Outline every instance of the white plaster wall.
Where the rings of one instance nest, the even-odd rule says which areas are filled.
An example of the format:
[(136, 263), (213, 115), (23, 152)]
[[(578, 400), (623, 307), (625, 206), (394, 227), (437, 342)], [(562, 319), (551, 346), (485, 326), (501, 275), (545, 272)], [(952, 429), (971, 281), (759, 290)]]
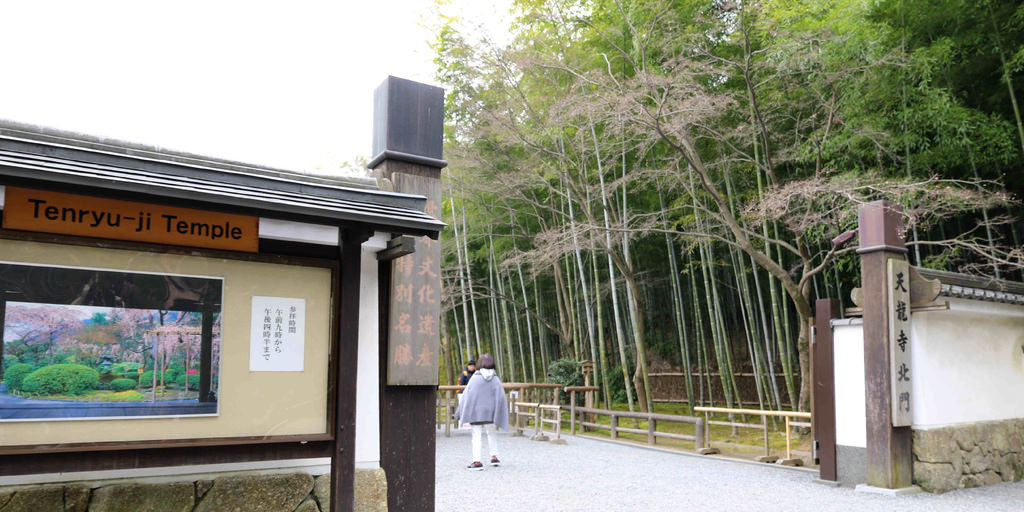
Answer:
[(835, 389), (836, 425), (836, 445), (856, 447), (866, 447), (866, 421), (865, 417), (866, 405), (865, 397), (863, 329), (860, 319), (833, 321)]
[[(1018, 418), (1024, 418), (1024, 400), (1019, 400), (1024, 388), (1024, 306), (1019, 306), (964, 299), (949, 299), (950, 310), (922, 311), (912, 313), (910, 340), (912, 348), (911, 363), (913, 429), (937, 428), (958, 424)], [(863, 333), (860, 319), (833, 321), (837, 444), (847, 446), (866, 447)]]
[(914, 428), (933, 428), (962, 423), (1019, 418), (1024, 418), (1024, 401), (1020, 398), (1024, 389), (1024, 307), (1004, 304), (963, 299), (949, 299), (950, 307), (948, 311), (917, 312), (913, 314), (911, 327), (912, 359), (913, 420)]
[(355, 464), (357, 468), (378, 468), (380, 463), (379, 400), (379, 330), (378, 263), (376, 253), (385, 248), (390, 237), (387, 233), (377, 233), (362, 245), (361, 277), (360, 284), (359, 338), (356, 402)]

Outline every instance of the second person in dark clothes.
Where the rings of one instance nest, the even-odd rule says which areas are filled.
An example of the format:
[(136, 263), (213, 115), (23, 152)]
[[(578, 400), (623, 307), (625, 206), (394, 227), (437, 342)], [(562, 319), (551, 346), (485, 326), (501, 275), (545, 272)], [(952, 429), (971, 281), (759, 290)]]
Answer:
[(489, 354), (483, 354), (476, 360), (478, 369), (469, 380), (456, 414), (460, 424), (470, 423), (472, 431), (472, 440), (473, 462), (466, 468), (470, 470), (482, 470), (482, 434), (486, 430), (490, 454), (490, 465), (497, 466), (501, 464), (498, 454), (496, 430), (501, 429), (507, 430), (509, 426), (508, 407), (505, 393), (500, 380), (496, 375), (493, 357)]

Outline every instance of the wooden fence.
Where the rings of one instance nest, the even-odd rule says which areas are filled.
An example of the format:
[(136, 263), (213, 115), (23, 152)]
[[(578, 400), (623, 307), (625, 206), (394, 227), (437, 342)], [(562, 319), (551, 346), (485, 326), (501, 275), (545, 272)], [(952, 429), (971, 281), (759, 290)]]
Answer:
[[(802, 465), (802, 460), (793, 458), (791, 447), (791, 427), (811, 427), (811, 422), (792, 422), (791, 418), (811, 419), (811, 413), (795, 411), (780, 411), (710, 407), (693, 407), (694, 412), (704, 412), (706, 425), (721, 425), (735, 427), (762, 429), (764, 437), (764, 454), (756, 459), (761, 462), (776, 462), (779, 458), (770, 454), (769, 433), (767, 422), (767, 418), (771, 416), (785, 418), (786, 451), (786, 458), (778, 462), (784, 465)], [(710, 413), (753, 415), (761, 416), (761, 424), (754, 424), (729, 421), (710, 420)], [(717, 449), (713, 448), (709, 437), (706, 443), (705, 454), (718, 453)]]
[[(704, 417), (621, 411), (577, 406), (577, 393), (584, 393), (593, 399), (594, 393), (600, 389), (596, 386), (572, 386), (563, 388), (570, 398), (568, 406), (559, 405), (559, 384), (505, 383), (503, 387), (508, 395), (510, 423), (515, 429), (515, 435), (522, 435), (532, 422), (535, 433), (531, 440), (549, 440), (544, 433), (545, 426), (550, 425), (555, 436), (554, 442), (560, 442), (561, 423), (568, 421), (571, 434), (575, 435), (578, 428), (608, 430), (612, 439), (617, 439), (621, 433), (646, 435), (648, 444), (655, 445), (659, 437), (694, 442), (694, 448), (698, 453), (707, 454), (717, 453), (710, 436), (710, 425), (722, 425), (737, 428), (755, 428), (764, 431), (764, 455), (757, 459), (764, 462), (774, 462), (779, 458), (770, 455), (768, 417), (784, 417), (786, 425), (786, 457), (780, 464), (799, 465), (803, 462), (792, 457), (791, 427), (810, 427), (811, 423), (791, 421), (796, 418), (810, 420), (810, 413), (795, 411), (766, 411), (754, 409), (736, 409), (712, 407), (694, 407), (693, 411), (704, 413)], [(458, 427), (453, 416), (457, 405), (457, 393), (465, 386), (438, 386), (437, 417), (438, 428), (444, 425), (445, 435), (450, 437), (452, 426)], [(710, 413), (756, 415), (763, 419), (760, 424), (713, 420)], [(658, 431), (659, 422), (695, 424), (695, 435)], [(619, 421), (624, 418), (648, 422), (646, 429), (622, 426)], [(596, 422), (597, 416), (608, 416), (609, 424)]]

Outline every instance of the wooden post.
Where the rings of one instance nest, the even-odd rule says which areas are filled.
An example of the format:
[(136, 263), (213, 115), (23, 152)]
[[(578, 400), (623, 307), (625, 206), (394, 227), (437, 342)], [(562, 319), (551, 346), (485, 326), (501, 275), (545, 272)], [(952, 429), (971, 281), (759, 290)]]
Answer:
[(904, 259), (907, 250), (903, 240), (902, 205), (883, 200), (861, 205), (859, 209), (860, 244), (857, 251), (861, 259), (866, 411), (866, 444), (867, 486), (884, 489), (904, 489), (912, 486), (912, 433), (910, 427), (893, 427), (889, 338), (890, 323), (889, 312), (889, 293), (886, 287), (888, 259)]
[(705, 431), (707, 427), (703, 421), (698, 418), (696, 425), (695, 434), (695, 450), (699, 452), (705, 448)]
[(656, 430), (656, 420), (652, 418), (648, 418), (648, 444), (652, 445), (656, 444), (656, 438), (655, 434)]
[(617, 433), (618, 421), (618, 417), (614, 414), (610, 414), (610, 437), (615, 440), (618, 436)]
[(208, 293), (202, 305), (201, 320), (201, 329), (199, 381), (199, 402), (212, 402), (217, 399), (212, 389), (213, 354), (212, 356), (214, 315), (215, 307), (213, 293)]
[(361, 264), (361, 245), (373, 234), (369, 230), (350, 230), (342, 231), (340, 243), (340, 289), (338, 293), (338, 323), (337, 342), (334, 347), (338, 355), (335, 373), (336, 389), (334, 418), (335, 422), (333, 448), (331, 458), (331, 495), (330, 512), (352, 511), (354, 504), (354, 468), (357, 372), (359, 311)]
[(445, 433), (446, 437), (451, 437), (451, 427), (452, 421), (451, 406), (452, 394), (451, 390), (445, 390)]
[[(438, 384), (439, 321), (440, 291), (440, 241), (420, 236), (416, 241), (416, 252), (402, 257), (415, 262), (415, 268), (404, 267), (400, 275), (392, 261), (381, 262), (381, 283), (387, 283), (387, 295), (382, 295), (381, 368), (385, 369), (381, 384), (381, 465), (387, 476), (388, 510), (434, 511), (435, 459), (436, 439), (433, 410)], [(374, 92), (373, 157), (368, 165), (378, 177), (391, 181), (395, 192), (427, 196), (424, 213), (435, 218), (440, 217), (441, 191), (440, 172), (448, 164), (442, 159), (444, 104), (444, 92), (441, 88), (389, 76)], [(413, 286), (414, 307), (407, 288), (403, 295), (405, 302), (396, 300), (400, 295), (389, 289), (399, 285)]]
[(814, 456), (819, 462), (819, 479), (829, 481), (837, 481), (835, 407), (834, 357), (833, 334), (830, 320), (841, 317), (839, 299), (818, 299), (815, 305), (816, 322), (812, 334), (810, 349), (811, 353), (812, 395), (812, 437), (814, 444)]
[(575, 436), (576, 430), (576, 390), (570, 392), (570, 416), (571, 434)]

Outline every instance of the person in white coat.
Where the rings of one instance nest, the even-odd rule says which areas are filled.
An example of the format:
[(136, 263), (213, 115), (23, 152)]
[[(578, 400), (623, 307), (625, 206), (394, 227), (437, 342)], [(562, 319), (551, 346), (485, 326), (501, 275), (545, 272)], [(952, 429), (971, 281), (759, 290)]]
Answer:
[(490, 452), (490, 466), (497, 466), (501, 464), (498, 454), (497, 437), (497, 429), (507, 430), (509, 426), (508, 404), (500, 379), (496, 375), (493, 357), (489, 354), (482, 354), (476, 361), (478, 370), (471, 376), (465, 389), (456, 414), (459, 424), (470, 423), (472, 435), (473, 462), (466, 467), (470, 470), (483, 470), (482, 453), (482, 433), (486, 430)]

